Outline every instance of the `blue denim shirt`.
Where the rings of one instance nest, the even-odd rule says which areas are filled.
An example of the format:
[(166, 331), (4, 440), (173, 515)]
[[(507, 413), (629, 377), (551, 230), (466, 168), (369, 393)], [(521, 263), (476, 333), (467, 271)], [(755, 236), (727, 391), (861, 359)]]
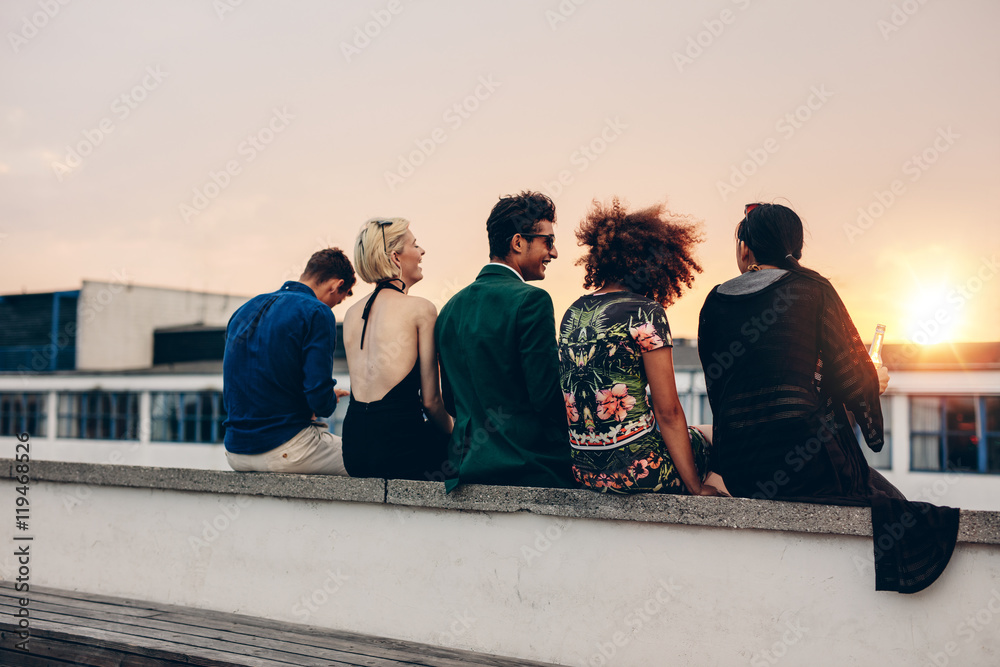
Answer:
[(225, 446), (228, 451), (240, 454), (259, 454), (273, 449), (287, 441), (310, 424), (312, 416), (328, 417), (338, 404), (334, 393), (333, 362), (336, 339), (336, 320), (329, 306), (322, 303), (307, 285), (289, 280), (278, 291), (254, 297), (235, 312), (228, 323), (223, 366), (223, 399), (227, 412)]

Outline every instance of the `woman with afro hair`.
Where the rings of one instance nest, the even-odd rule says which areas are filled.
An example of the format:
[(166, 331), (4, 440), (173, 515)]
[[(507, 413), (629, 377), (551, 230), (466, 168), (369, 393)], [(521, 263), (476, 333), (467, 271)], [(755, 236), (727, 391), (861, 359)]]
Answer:
[(709, 473), (710, 431), (688, 428), (675, 385), (671, 335), (665, 311), (702, 270), (691, 252), (701, 238), (697, 224), (658, 205), (632, 212), (616, 198), (608, 206), (596, 202), (576, 233), (579, 244), (589, 249), (577, 263), (586, 267), (584, 288), (596, 290), (577, 299), (563, 317), (559, 336), (560, 380), (565, 402), (573, 460), (573, 475), (578, 482), (597, 491), (619, 493), (655, 492), (719, 495), (726, 493), (705, 481)]

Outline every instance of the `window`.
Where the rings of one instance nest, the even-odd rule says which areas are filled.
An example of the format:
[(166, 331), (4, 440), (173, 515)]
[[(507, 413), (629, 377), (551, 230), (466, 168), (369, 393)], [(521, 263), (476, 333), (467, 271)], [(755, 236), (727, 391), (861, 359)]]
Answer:
[(858, 441), (870, 466), (881, 470), (891, 470), (892, 466), (891, 459), (892, 440), (891, 436), (892, 428), (891, 397), (882, 396), (880, 401), (883, 418), (883, 434), (884, 444), (881, 452), (874, 452), (867, 445), (859, 426), (855, 425), (855, 434)]
[(134, 392), (117, 392), (94, 391), (90, 392), (61, 392), (58, 397), (58, 437), (105, 440), (138, 440), (138, 414), (139, 394)]
[(713, 416), (709, 399), (707, 394), (700, 394), (699, 398), (701, 410), (701, 416), (700, 423), (704, 425), (710, 425), (713, 421)]
[(153, 392), (151, 396), (151, 440), (164, 442), (222, 443), (225, 431), (223, 425), (226, 415), (222, 402), (222, 394), (218, 391), (203, 391), (201, 392)]
[(914, 397), (910, 398), (911, 442), (911, 469), (933, 471), (937, 470), (1000, 473), (1000, 397), (950, 396), (946, 397)]
[(15, 436), (20, 433), (26, 432), (35, 437), (46, 437), (47, 419), (47, 395), (43, 393), (0, 393), (0, 436)]

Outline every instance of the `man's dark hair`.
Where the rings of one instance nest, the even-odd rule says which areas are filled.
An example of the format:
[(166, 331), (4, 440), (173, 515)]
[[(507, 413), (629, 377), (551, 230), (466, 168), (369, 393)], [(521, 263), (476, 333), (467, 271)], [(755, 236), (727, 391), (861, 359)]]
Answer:
[(549, 197), (539, 192), (524, 191), (519, 194), (502, 197), (492, 210), (487, 222), (490, 257), (505, 258), (510, 254), (510, 242), (515, 234), (530, 234), (537, 230), (539, 222), (544, 220), (555, 221), (555, 205)]
[(356, 282), (355, 272), (350, 262), (342, 250), (334, 247), (318, 251), (311, 256), (301, 277), (310, 279), (318, 283), (322, 283), (332, 279), (342, 279), (344, 282), (339, 291), (346, 292), (353, 288)]

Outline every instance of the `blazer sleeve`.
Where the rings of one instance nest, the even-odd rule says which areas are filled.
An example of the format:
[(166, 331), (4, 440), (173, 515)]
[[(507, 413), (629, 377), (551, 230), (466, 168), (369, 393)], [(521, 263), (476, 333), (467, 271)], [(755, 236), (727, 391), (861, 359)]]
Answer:
[(884, 446), (883, 419), (879, 397), (878, 375), (855, 326), (838, 294), (831, 288), (823, 289), (823, 304), (820, 334), (820, 358), (822, 362), (823, 386), (834, 399), (844, 403), (847, 410), (853, 413), (870, 448), (877, 453)]

